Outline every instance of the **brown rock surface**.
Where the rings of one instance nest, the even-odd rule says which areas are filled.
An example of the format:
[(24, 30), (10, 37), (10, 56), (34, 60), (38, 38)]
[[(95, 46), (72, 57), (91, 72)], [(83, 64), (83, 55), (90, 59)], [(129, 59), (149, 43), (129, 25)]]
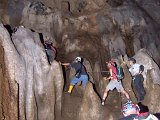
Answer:
[[(104, 109), (98, 106), (97, 101), (98, 97), (94, 91), (98, 92), (99, 96), (102, 96), (107, 83), (103, 79), (103, 77), (108, 75), (102, 72), (107, 70), (105, 63), (105, 61), (116, 57), (121, 54), (124, 55), (126, 54), (130, 57), (134, 56), (140, 64), (143, 64), (146, 68), (144, 73), (145, 81), (144, 83), (147, 94), (145, 100), (152, 112), (159, 112), (158, 95), (160, 74), (159, 70), (160, 64), (160, 17), (159, 10), (160, 0), (75, 0), (8, 0), (0, 0), (0, 20), (4, 24), (13, 27), (23, 25), (27, 28), (22, 29), (15, 34), (13, 34), (11, 38), (2, 25), (0, 27), (0, 44), (3, 55), (1, 60), (0, 77), (1, 92), (2, 92), (0, 100), (2, 108), (0, 111), (2, 118), (6, 117), (6, 119), (15, 119), (18, 115), (17, 110), (19, 110), (20, 119), (55, 119), (59, 120), (61, 115), (61, 111), (66, 111), (62, 115), (64, 120), (66, 116), (70, 116), (69, 119), (74, 119), (77, 115), (78, 108), (82, 105), (86, 104), (86, 110), (90, 109), (90, 101), (94, 103), (93, 109), (90, 113), (88, 119), (91, 119), (94, 110), (98, 109), (98, 114), (97, 119), (115, 120), (120, 116), (121, 98), (119, 94), (115, 91), (111, 92), (108, 97)], [(85, 64), (90, 72), (91, 81), (94, 83), (92, 89), (91, 84), (88, 90), (92, 90), (94, 102), (89, 96), (90, 91), (83, 96), (83, 88), (80, 86), (76, 86), (73, 95), (70, 97), (63, 93), (63, 104), (61, 104), (63, 87), (63, 79), (61, 66), (55, 61), (49, 66), (42, 43), (45, 35), (49, 36), (56, 44), (55, 44), (58, 51), (57, 60), (64, 62), (70, 62), (77, 56), (81, 56), (87, 60)], [(134, 102), (136, 100), (130, 85), (131, 81), (131, 77), (125, 65), (123, 66), (125, 73), (125, 78), (123, 82), (125, 88), (129, 93)], [(145, 48), (148, 52), (138, 52), (141, 48)], [(150, 80), (148, 80), (148, 70), (150, 70)], [(69, 73), (66, 73), (67, 84), (68, 80)], [(85, 115), (85, 113), (81, 113), (82, 119)], [(71, 107), (71, 103), (75, 105), (72, 109)], [(82, 99), (87, 102), (86, 103), (82, 103)], [(100, 113), (103, 118), (98, 117)], [(7, 29), (11, 34), (12, 30)], [(31, 29), (36, 32), (30, 32)], [(38, 33), (42, 33), (40, 37)], [(17, 102), (18, 96), (19, 97), (18, 104)], [(12, 114), (9, 110), (13, 110)], [(71, 110), (67, 114), (67, 110)], [(156, 100), (155, 104), (152, 102)], [(151, 98), (148, 96), (154, 96)], [(76, 102), (78, 103), (76, 107)], [(101, 113), (106, 113), (105, 115)]]
[(5, 61), (9, 60), (8, 59), (5, 54), (7, 50), (5, 49), (4, 48), (2, 42), (4, 39), (5, 38), (9, 36), (8, 32), (3, 28), (2, 29), (2, 24), (0, 24), (0, 32), (1, 30), (0, 37), (0, 97), (0, 109), (1, 107), (0, 113), (0, 117), (1, 119), (12, 120), (18, 120), (18, 84), (16, 80), (12, 77), (11, 78), (9, 70), (10, 71), (7, 66)]
[[(4, 90), (4, 98), (2, 94), (2, 99), (6, 99), (7, 104), (2, 100), (3, 109), (4, 107), (3, 116), (9, 119), (18, 119), (18, 108), (19, 110), (19, 117), (21, 120), (25, 119), (30, 120), (42, 119), (42, 120), (46, 119), (50, 120), (55, 119), (60, 119), (61, 115), (61, 105), (63, 85), (63, 78), (62, 73), (61, 66), (55, 61), (49, 66), (48, 62), (38, 35), (38, 34), (32, 32), (28, 29), (21, 27), (18, 28), (16, 32), (12, 36), (12, 41), (6, 29), (5, 29), (1, 23), (0, 29), (1, 29), (0, 37), (1, 35), (1, 41), (4, 51), (4, 57), (5, 61), (3, 61), (3, 65), (5, 65), (4, 78), (9, 82), (2, 81), (3, 86), (2, 91)], [(9, 113), (4, 111), (8, 109)], [(7, 108), (10, 107), (10, 109)]]

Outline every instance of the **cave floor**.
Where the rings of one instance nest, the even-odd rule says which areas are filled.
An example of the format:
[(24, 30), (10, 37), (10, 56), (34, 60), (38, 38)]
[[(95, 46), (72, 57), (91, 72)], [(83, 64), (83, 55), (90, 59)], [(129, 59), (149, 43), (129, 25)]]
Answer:
[[(81, 106), (82, 100), (82, 96), (81, 92), (77, 92), (79, 91), (75, 89), (73, 93), (74, 94), (69, 94), (65, 92), (63, 92), (63, 98), (62, 107), (63, 105), (62, 112), (62, 120), (77, 120), (78, 113), (79, 109)], [(122, 117), (120, 109), (121, 107), (121, 102), (118, 102), (121, 100), (119, 94), (120, 93), (114, 92), (110, 94), (109, 93), (108, 99), (106, 101), (105, 106), (102, 107), (102, 112), (106, 113), (107, 114), (104, 114), (103, 120), (107, 120), (105, 118), (109, 118), (108, 117), (109, 114), (114, 114), (115, 118), (116, 118), (118, 119), (117, 120), (121, 117)], [(115, 97), (114, 101), (111, 97), (112, 97), (115, 96)], [(107, 113), (109, 111), (111, 113)], [(101, 105), (101, 104), (102, 103), (98, 104)], [(115, 119), (113, 119), (115, 120), (117, 119)]]

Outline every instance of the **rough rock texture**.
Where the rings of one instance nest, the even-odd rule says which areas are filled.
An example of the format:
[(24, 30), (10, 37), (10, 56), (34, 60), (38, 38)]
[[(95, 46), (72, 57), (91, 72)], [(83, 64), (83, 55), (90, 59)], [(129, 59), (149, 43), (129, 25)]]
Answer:
[[(51, 120), (56, 119), (60, 119), (61, 115), (61, 105), (63, 85), (64, 79), (63, 81), (62, 71), (60, 66), (55, 60), (51, 65), (49, 65), (42, 45), (39, 38), (38, 34), (32, 32), (28, 29), (21, 27), (12, 35), (12, 41), (6, 29), (5, 29), (1, 23), (0, 30), (1, 28), (1, 42), (4, 49), (5, 67), (8, 72), (8, 82), (10, 87), (9, 92), (12, 88), (11, 100), (9, 101), (11, 105), (10, 110), (16, 113), (15, 114), (12, 119), (16, 119), (15, 115), (18, 115), (17, 108), (19, 103), (19, 117), (21, 120), (25, 119), (30, 120), (42, 120), (46, 119)], [(5, 90), (4, 94), (7, 94), (7, 90)], [(5, 118), (5, 113), (4, 116)]]
[(160, 113), (160, 105), (159, 101), (160, 97), (160, 94), (156, 94), (160, 91), (160, 86), (157, 84), (155, 84), (153, 79), (151, 75), (151, 73), (153, 69), (152, 70), (148, 70), (147, 74), (146, 87), (147, 85), (146, 90), (146, 94), (147, 92), (145, 99), (144, 104), (147, 105), (150, 111), (150, 112), (155, 113)]
[[(18, 120), (18, 84), (14, 77), (14, 73), (12, 68), (15, 66), (10, 67), (12, 66), (11, 65), (6, 63), (11, 60), (13, 61), (15, 61), (9, 58), (11, 57), (8, 56), (10, 53), (10, 56), (15, 52), (11, 51), (13, 50), (8, 48), (8, 49), (3, 47), (4, 44), (7, 45), (12, 41), (4, 42), (6, 40), (10, 40), (9, 34), (5, 28), (4, 28), (2, 24), (0, 24), (0, 58), (0, 96), (1, 94), (0, 100), (0, 104), (1, 108), (0, 113), (0, 117), (1, 119), (12, 120)], [(14, 46), (12, 44), (11, 48)]]
[(141, 49), (134, 57), (137, 61), (138, 64), (142, 64), (143, 65), (145, 69), (143, 73), (144, 78), (145, 82), (147, 78), (147, 71), (150, 70), (151, 70), (150, 74), (151, 74), (152, 79), (154, 83), (155, 84), (159, 84), (160, 86), (160, 70), (158, 66), (153, 59), (153, 57), (151, 53), (145, 49)]
[[(0, 20), (4, 25), (9, 24), (12, 28), (23, 24), (28, 32), (24, 34), (25, 36), (19, 35), (21, 32), (12, 36), (13, 42), (10, 38), (8, 33), (4, 32), (4, 27), (1, 33), (1, 44), (4, 49), (4, 53), (2, 57), (2, 61), (1, 68), (1, 72), (4, 73), (0, 78), (2, 82), (0, 82), (4, 88), (2, 89), (3, 93), (8, 93), (10, 89), (14, 89), (10, 96), (6, 96), (9, 94), (1, 94), (2, 96), (0, 102), (4, 105), (1, 113), (7, 114), (4, 116), (17, 116), (16, 112), (8, 113), (2, 111), (8, 111), (9, 108), (16, 109), (17, 89), (20, 91), (19, 97), (20, 99), (19, 104), (20, 116), (22, 120), (27, 118), (32, 119), (45, 119), (45, 117), (59, 117), (61, 113), (61, 99), (63, 87), (62, 71), (58, 63), (56, 61), (49, 67), (43, 47), (39, 39), (39, 35), (36, 33), (42, 33), (43, 37), (47, 35), (55, 44), (58, 51), (57, 60), (64, 62), (70, 62), (77, 56), (81, 56), (87, 60), (86, 65), (90, 75), (94, 90), (95, 90), (101, 98), (107, 83), (102, 79), (109, 74), (101, 71), (107, 71), (105, 61), (114, 58), (121, 54), (124, 55), (126, 54), (130, 57), (134, 56), (141, 48), (145, 48), (149, 52), (145, 53), (142, 51), (138, 53), (136, 59), (145, 65), (146, 68), (144, 74), (146, 78), (145, 83), (145, 87), (149, 91), (158, 93), (158, 89), (156, 84), (159, 84), (159, 77), (160, 75), (158, 65), (160, 68), (160, 19), (159, 8), (160, 2), (159, 0), (82, 0), (7, 0), (1, 0), (0, 5)], [(108, 109), (115, 109), (101, 119), (113, 120), (118, 119), (113, 116), (119, 117), (120, 113), (121, 96), (114, 90), (108, 97), (104, 111), (108, 112)], [(73, 101), (82, 102), (83, 92), (81, 86), (76, 86), (72, 97), (64, 95), (63, 98), (63, 106), (72, 107), (69, 105), (65, 105), (71, 103), (71, 99), (73, 96)], [(125, 78), (123, 82), (125, 88), (130, 94), (133, 100), (135, 99), (130, 84), (131, 78), (127, 69), (124, 65), (125, 74)], [(151, 70), (150, 76), (154, 83), (150, 88), (147, 82), (147, 70)], [(147, 102), (153, 112), (159, 111), (155, 104), (151, 102)], [(49, 114), (36, 114), (39, 113), (43, 113), (44, 110)], [(67, 70), (66, 77), (68, 80), (69, 74)], [(70, 118), (78, 114), (70, 114)], [(24, 118), (24, 113), (27, 113), (26, 118)], [(18, 88), (12, 86), (17, 86), (17, 82), (19, 86)], [(70, 112), (77, 110), (73, 108)], [(32, 32), (28, 29), (32, 29), (35, 33)], [(150, 100), (147, 96), (146, 101)], [(46, 85), (43, 85), (45, 79)], [(154, 68), (152, 71), (149, 67)], [(2, 81), (5, 77), (6, 81)], [(11, 86), (7, 84), (11, 82)], [(79, 103), (76, 107), (80, 107)], [(9, 117), (14, 119), (16, 117)], [(12, 94), (15, 97), (11, 97)], [(12, 106), (6, 106), (7, 104)]]
[(91, 83), (88, 83), (87, 87), (86, 85), (86, 91), (85, 89), (84, 95), (82, 100), (82, 104), (80, 108), (79, 116), (79, 120), (94, 120), (92, 119), (100, 120), (103, 115), (101, 115), (101, 109), (100, 111), (101, 106), (98, 104), (100, 104), (100, 100), (96, 93), (94, 91), (93, 87)]
[[(132, 84), (132, 78), (130, 73), (129, 72), (128, 67), (124, 64), (122, 64), (122, 66), (124, 73), (124, 79), (122, 81), (124, 89), (127, 91), (130, 96), (132, 101), (135, 103), (137, 103), (137, 100), (135, 95), (132, 89), (131, 82)], [(122, 103), (126, 102), (126, 97), (122, 102), (124, 102)]]
[(148, 106), (150, 111), (154, 113), (159, 113), (160, 109), (160, 105), (159, 101), (160, 97), (159, 94), (157, 94), (160, 88), (160, 70), (158, 66), (153, 59), (151, 54), (145, 49), (141, 49), (134, 57), (137, 61), (137, 63), (143, 65), (145, 70), (144, 70), (143, 74), (144, 78), (144, 83), (146, 91), (147, 95), (146, 93), (145, 101), (144, 103)]

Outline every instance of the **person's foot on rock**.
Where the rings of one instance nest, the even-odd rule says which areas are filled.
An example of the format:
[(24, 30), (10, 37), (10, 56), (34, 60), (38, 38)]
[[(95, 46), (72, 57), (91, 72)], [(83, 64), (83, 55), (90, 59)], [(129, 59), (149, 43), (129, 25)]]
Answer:
[(104, 106), (105, 104), (105, 100), (102, 100), (101, 105)]

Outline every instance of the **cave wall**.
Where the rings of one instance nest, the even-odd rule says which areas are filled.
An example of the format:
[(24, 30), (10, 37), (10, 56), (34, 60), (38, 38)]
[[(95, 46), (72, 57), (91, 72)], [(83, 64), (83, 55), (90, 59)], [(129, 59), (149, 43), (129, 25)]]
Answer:
[(1, 29), (2, 23), (0, 26), (1, 31), (0, 36), (0, 105), (1, 109), (0, 112), (0, 117), (1, 119), (14, 120), (18, 120), (18, 84), (12, 76), (10, 76), (10, 70), (7, 69), (7, 66), (5, 61), (7, 61), (7, 59), (5, 55), (5, 50), (2, 45), (2, 42), (5, 37), (6, 39), (8, 35), (9, 36), (8, 32), (4, 31)]
[[(10, 25), (12, 29), (23, 24), (27, 33), (22, 30), (20, 36), (12, 35), (11, 39), (10, 36), (2, 25), (1, 37), (1, 60), (0, 77), (1, 93), (2, 91), (0, 102), (3, 109), (1, 109), (0, 114), (2, 118), (11, 119), (16, 119), (18, 115), (17, 103), (19, 106), (20, 111), (19, 113), (20, 119), (25, 119), (25, 113), (27, 119), (49, 119), (54, 118), (58, 120), (61, 116), (62, 104), (63, 79), (61, 66), (56, 62), (49, 68), (42, 44), (38, 35), (40, 33), (45, 36), (49, 36), (58, 50), (57, 60), (64, 62), (71, 62), (77, 56), (81, 56), (86, 59), (87, 63), (85, 64), (90, 72), (91, 81), (95, 86), (100, 96), (102, 97), (106, 83), (102, 78), (108, 74), (100, 72), (107, 70), (106, 68), (105, 61), (113, 58), (117, 58), (120, 54), (124, 55), (126, 54), (130, 57), (135, 55), (141, 48), (145, 48), (149, 53), (150, 62), (155, 61), (156, 68), (159, 69), (160, 63), (160, 18), (159, 9), (160, 1), (158, 0), (88, 0), (87, 1), (81, 0), (36, 0), (7, 0), (9, 1), (1, 0), (0, 9), (0, 14), (1, 20), (4, 25)], [(82, 101), (81, 111), (78, 119), (82, 119), (87, 116), (82, 111), (83, 107), (86, 111), (90, 110), (91, 104), (95, 104), (89, 114), (90, 117), (87, 119), (92, 119), (92, 115), (96, 110), (94, 109), (98, 107), (98, 111), (104, 117), (103, 112), (109, 112), (108, 108), (105, 110), (97, 105), (100, 101), (96, 93), (94, 93), (91, 100), (89, 94), (95, 92), (92, 87), (92, 85), (89, 85)], [(148, 81), (146, 77), (145, 87), (147, 91), (151, 90), (151, 92), (146, 95), (159, 99), (159, 96), (155, 96), (151, 93), (157, 92), (159, 90), (158, 86), (159, 82), (158, 78), (153, 78), (154, 74), (152, 70), (150, 75)], [(115, 105), (116, 111), (111, 111), (111, 113), (106, 115), (110, 120), (115, 119), (119, 116), (120, 112), (116, 107), (119, 102), (113, 101), (113, 97), (119, 100), (118, 94), (113, 92), (114, 93), (108, 97), (107, 105), (111, 102)], [(123, 82), (127, 83), (124, 86), (126, 90), (130, 93), (132, 99), (136, 102), (135, 97), (131, 88), (131, 77), (125, 64), (124, 67), (126, 76)], [(159, 108), (153, 103), (154, 99), (146, 98), (144, 103), (151, 108), (151, 112), (159, 112)], [(154, 67), (146, 62), (142, 61), (140, 62), (148, 65), (145, 72), (145, 77), (147, 74), (149, 67)], [(46, 77), (49, 84), (45, 85), (43, 81)], [(36, 54), (34, 50), (41, 55), (34, 57), (31, 55)], [(30, 62), (33, 60), (38, 61), (37, 64)], [(44, 115), (44, 111), (49, 110), (48, 114)], [(36, 51), (33, 47), (30, 51), (30, 47), (37, 46)], [(47, 89), (47, 94), (44, 93), (43, 89)], [(6, 112), (9, 110), (14, 111), (14, 113)], [(151, 81), (151, 86), (146, 82)], [(18, 103), (17, 98), (17, 97), (21, 98)], [(99, 115), (96, 119), (102, 119)], [(79, 87), (76, 89), (82, 92)], [(21, 34), (25, 32), (25, 37)], [(35, 75), (33, 71), (38, 71)], [(43, 98), (50, 98), (46, 100), (42, 99)], [(28, 105), (26, 101), (31, 102)], [(46, 75), (42, 75), (43, 71)], [(18, 95), (18, 90), (20, 91), (19, 96)], [(28, 97), (24, 97), (27, 93)], [(8, 43), (3, 41), (8, 40)], [(57, 73), (54, 72), (56, 68)], [(36, 113), (38, 113), (43, 113), (40, 115)], [(26, 66), (30, 66), (27, 69)], [(20, 75), (17, 73), (23, 73)], [(36, 76), (38, 73), (38, 79)], [(33, 84), (27, 84), (28, 82)]]
[(13, 33), (11, 37), (6, 28), (1, 24), (0, 27), (0, 40), (2, 53), (1, 56), (1, 86), (0, 88), (2, 93), (0, 101), (1, 100), (2, 110), (1, 114), (2, 118), (9, 120), (14, 120), (18, 119), (25, 120), (25, 119), (30, 120), (34, 120), (39, 119), (43, 120), (46, 119), (50, 120), (55, 119), (61, 119), (62, 97), (63, 85), (64, 83), (62, 69), (60, 65), (57, 61), (53, 61), (52, 65), (49, 65), (44, 49), (39, 37), (39, 34), (32, 31), (23, 27), (19, 27), (15, 33)]
[[(95, 48), (94, 54), (96, 59), (99, 51), (107, 56), (113, 57), (117, 54), (127, 54), (132, 57), (136, 52), (142, 48), (146, 48), (150, 52), (158, 65), (160, 63), (159, 52), (160, 49), (158, 44), (159, 44), (160, 33), (159, 26), (159, 16), (158, 12), (159, 8), (159, 1), (157, 0), (152, 1), (140, 0), (135, 1), (121, 0), (120, 1), (114, 0), (113, 1), (109, 0), (106, 1), (102, 0), (97, 2), (96, 0), (83, 1), (83, 0), (74, 1), (70, 0), (60, 1), (49, 0), (45, 1), (41, 0), (40, 2), (22, 1), (9, 1), (7, 2), (3, 1), (1, 7), (2, 14), (0, 14), (2, 16), (2, 20), (5, 24), (9, 24), (13, 27), (22, 24), (29, 28), (34, 30), (40, 33), (44, 33), (48, 35), (58, 43), (59, 56), (67, 58), (67, 54), (74, 54), (71, 49), (69, 53), (68, 50), (64, 50), (60, 49), (64, 46), (67, 47), (66, 43), (75, 42), (74, 44), (75, 48), (72, 48), (78, 51), (78, 53), (82, 54), (86, 51), (90, 51), (90, 50)], [(87, 50), (82, 51), (77, 48), (84, 45), (77, 44), (85, 41), (90, 42), (85, 44), (92, 47)], [(68, 42), (64, 42), (66, 35)], [(8, 21), (7, 19), (3, 16), (7, 16)], [(103, 58), (100, 55), (99, 59)], [(90, 56), (89, 60), (90, 59), (94, 60)], [(16, 14), (12, 13), (13, 10)], [(64, 57), (64, 52), (66, 55)], [(107, 57), (104, 58), (107, 59)]]

